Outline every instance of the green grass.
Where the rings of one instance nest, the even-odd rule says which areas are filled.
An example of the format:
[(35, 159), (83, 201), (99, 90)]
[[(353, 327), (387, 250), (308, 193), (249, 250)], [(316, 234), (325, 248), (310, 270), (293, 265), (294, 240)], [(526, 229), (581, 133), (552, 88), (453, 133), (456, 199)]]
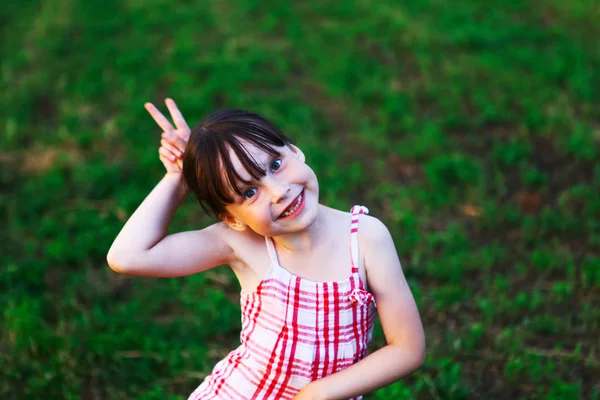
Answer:
[[(368, 396), (373, 399), (599, 399), (600, 265), (600, 50), (597, 45), (599, 8), (595, 1), (529, 1), (317, 2), (211, 2), (34, 0), (5, 4), (0, 12), (1, 56), (0, 214), (2, 218), (0, 292), (0, 394), (1, 398), (132, 399), (185, 398), (239, 339), (240, 323), (237, 282), (226, 267), (176, 280), (119, 277), (106, 266), (105, 255), (123, 224), (164, 173), (157, 155), (160, 133), (142, 105), (173, 96), (191, 125), (218, 107), (247, 108), (266, 115), (296, 139), (320, 179), (322, 203), (343, 209), (363, 203), (391, 229), (410, 286), (419, 306), (427, 336), (428, 360), (416, 374)], [(178, 211), (169, 232), (201, 228), (211, 222), (191, 200)], [(376, 327), (374, 349), (385, 343), (380, 327)]]

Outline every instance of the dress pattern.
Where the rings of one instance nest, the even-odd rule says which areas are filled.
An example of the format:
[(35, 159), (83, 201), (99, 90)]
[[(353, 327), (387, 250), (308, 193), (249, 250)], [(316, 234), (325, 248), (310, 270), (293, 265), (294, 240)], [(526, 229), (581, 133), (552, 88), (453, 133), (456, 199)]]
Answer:
[(265, 237), (266, 244), (271, 260), (271, 265), (266, 275), (256, 289), (250, 293), (241, 292), (242, 326), (240, 337), (241, 345), (216, 364), (212, 372), (190, 396), (188, 400), (228, 399), (233, 400), (268, 400), (291, 399), (310, 382), (339, 371), (363, 359), (367, 354), (367, 348), (371, 341), (376, 311), (375, 299), (372, 294), (366, 291), (359, 273), (358, 225), (359, 215), (368, 212), (367, 207), (355, 206), (351, 209), (352, 219), (350, 230), (352, 263), (350, 276), (342, 281), (318, 282), (299, 277), (289, 272), (279, 264), (274, 246), (271, 238)]

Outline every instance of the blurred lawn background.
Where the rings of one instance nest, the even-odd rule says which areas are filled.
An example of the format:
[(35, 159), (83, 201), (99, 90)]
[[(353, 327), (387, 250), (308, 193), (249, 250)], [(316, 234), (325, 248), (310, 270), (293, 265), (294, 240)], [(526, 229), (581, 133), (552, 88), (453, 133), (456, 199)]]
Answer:
[[(161, 133), (142, 105), (150, 100), (166, 111), (163, 99), (172, 96), (192, 126), (208, 113), (224, 106), (254, 110), (270, 118), (298, 142), (321, 181), (322, 203), (345, 210), (362, 203), (391, 229), (408, 280), (419, 306), (427, 336), (428, 360), (416, 374), (369, 395), (367, 399), (599, 399), (600, 251), (600, 46), (600, 3), (594, 0), (548, 0), (302, 1), (26, 0), (6, 2), (0, 10), (1, 53), (0, 217), (0, 309), (0, 398), (5, 399), (184, 399), (220, 359), (239, 343), (240, 314), (237, 282), (225, 266), (179, 280), (118, 277), (106, 264), (105, 255), (121, 227), (165, 172), (157, 154)], [(178, 211), (169, 232), (202, 228), (211, 222), (191, 199)], [(379, 325), (373, 349), (385, 344)]]

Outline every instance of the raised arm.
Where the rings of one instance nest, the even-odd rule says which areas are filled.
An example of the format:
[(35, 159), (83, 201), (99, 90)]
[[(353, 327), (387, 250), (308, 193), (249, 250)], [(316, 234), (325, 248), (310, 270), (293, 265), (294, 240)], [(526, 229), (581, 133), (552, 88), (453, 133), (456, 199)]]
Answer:
[(228, 228), (219, 223), (201, 230), (182, 232), (164, 236), (176, 210), (185, 196), (181, 181), (181, 174), (167, 173), (131, 216), (114, 241), (107, 255), (107, 262), (114, 271), (129, 275), (155, 277), (170, 277), (190, 275), (232, 261), (233, 251), (227, 242)]
[(151, 104), (146, 104), (146, 108), (158, 124), (164, 130), (159, 151), (159, 157), (165, 166), (167, 173), (131, 216), (114, 241), (107, 255), (107, 261), (110, 267), (117, 272), (137, 276), (168, 277), (187, 275), (229, 262), (233, 259), (233, 252), (228, 243), (227, 236), (230, 232), (220, 223), (201, 230), (178, 233), (164, 237), (175, 212), (186, 196), (185, 187), (182, 179), (180, 158), (189, 137), (190, 131), (183, 117), (172, 100), (167, 99), (167, 104), (177, 128), (175, 129), (163, 115)]

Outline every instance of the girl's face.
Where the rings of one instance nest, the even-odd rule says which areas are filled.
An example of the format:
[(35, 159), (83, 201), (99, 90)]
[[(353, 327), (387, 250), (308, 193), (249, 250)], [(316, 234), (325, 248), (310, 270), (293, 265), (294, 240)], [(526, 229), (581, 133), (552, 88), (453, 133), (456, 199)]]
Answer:
[[(267, 153), (251, 145), (247, 145), (246, 149), (266, 171), (266, 175), (248, 185), (242, 182), (238, 182), (242, 197), (232, 192), (235, 202), (225, 207), (230, 215), (257, 233), (263, 236), (276, 236), (303, 231), (311, 225), (317, 218), (318, 200), (319, 191), (317, 178), (314, 172), (305, 162), (304, 154), (296, 147), (292, 145), (277, 149), (281, 151), (280, 156), (273, 157)], [(231, 160), (235, 169), (240, 176), (246, 180), (250, 180), (251, 176), (244, 168), (234, 152), (230, 151)], [(231, 218), (225, 218), (226, 222), (232, 222)]]

